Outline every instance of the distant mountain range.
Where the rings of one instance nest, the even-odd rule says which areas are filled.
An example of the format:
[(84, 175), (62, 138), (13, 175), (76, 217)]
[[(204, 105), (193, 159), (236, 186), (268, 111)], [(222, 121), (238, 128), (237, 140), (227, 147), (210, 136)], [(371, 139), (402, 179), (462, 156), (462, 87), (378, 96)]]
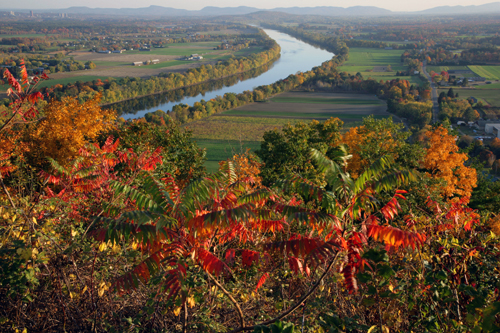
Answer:
[[(408, 12), (395, 12), (377, 7), (371, 6), (355, 6), (346, 8), (326, 6), (318, 7), (304, 7), (276, 8), (268, 10), (245, 6), (235, 7), (217, 7), (209, 6), (199, 10), (190, 10), (180, 9), (158, 6), (152, 6), (141, 8), (123, 8), (119, 9), (113, 8), (72, 7), (65, 9), (34, 10), (35, 13), (48, 12), (87, 15), (85, 14), (100, 15), (139, 16), (185, 17), (192, 16), (211, 16), (234, 15), (244, 15), (257, 12), (278, 12), (297, 15), (349, 16), (381, 16), (399, 14), (445, 15), (493, 13), (500, 13), (500, 1), (483, 5), (459, 6), (442, 6), (420, 11)], [(25, 12), (29, 10), (14, 10)]]

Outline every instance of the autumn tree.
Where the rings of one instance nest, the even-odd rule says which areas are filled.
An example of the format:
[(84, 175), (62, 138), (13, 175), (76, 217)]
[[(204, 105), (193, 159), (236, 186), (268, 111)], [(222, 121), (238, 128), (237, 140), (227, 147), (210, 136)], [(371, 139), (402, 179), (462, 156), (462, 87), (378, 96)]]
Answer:
[(407, 142), (410, 132), (403, 131), (404, 124), (400, 123), (394, 123), (392, 118), (380, 119), (376, 119), (371, 116), (363, 120), (363, 125), (358, 127), (353, 127), (343, 135), (341, 141), (349, 147), (349, 151), (352, 155), (352, 159), (348, 160), (347, 169), (351, 174), (351, 176), (355, 178), (379, 158), (383, 156), (390, 156), (395, 160), (396, 165), (411, 168), (417, 167), (419, 162), (423, 155), (423, 149), (418, 145), (413, 145)]
[(161, 148), (161, 154), (163, 163), (155, 169), (155, 174), (160, 178), (167, 174), (173, 175), (181, 187), (193, 179), (199, 178), (205, 174), (204, 162), (206, 153), (204, 149), (199, 148), (196, 143), (192, 140), (192, 133), (188, 130), (181, 128), (178, 123), (167, 116), (167, 122), (162, 126), (158, 126), (153, 123), (149, 123), (138, 121), (129, 121), (123, 124), (110, 133), (115, 137), (120, 138), (121, 146), (126, 149), (132, 149), (135, 153), (139, 154), (144, 151)]
[(241, 154), (236, 154), (231, 158), (227, 161), (218, 162), (222, 172), (226, 166), (227, 162), (231, 162), (234, 166), (234, 170), (238, 181), (242, 181), (246, 184), (249, 184), (249, 189), (254, 187), (259, 189), (262, 185), (262, 179), (260, 175), (262, 164), (258, 161), (258, 157), (250, 152), (250, 149), (247, 149), (247, 151)]
[(61, 101), (51, 100), (43, 111), (44, 117), (37, 123), (32, 125), (28, 130), (27, 139), (31, 147), (31, 155), (35, 163), (44, 163), (46, 158), (49, 157), (55, 160), (60, 164), (64, 166), (70, 165), (73, 159), (77, 157), (80, 149), (90, 142), (95, 142), (100, 134), (110, 130), (115, 126), (114, 122), (116, 118), (115, 111), (103, 109), (99, 106), (101, 96), (97, 95), (96, 97), (81, 104), (76, 100), (72, 98), (65, 98)]
[(457, 146), (455, 136), (449, 134), (447, 129), (441, 126), (427, 132), (427, 145), (426, 152), (423, 163), (423, 167), (427, 170), (427, 174), (434, 179), (444, 180), (443, 184), (439, 186), (441, 193), (446, 197), (450, 198), (454, 196), (466, 197), (470, 197), (472, 190), (476, 185), (477, 179), (476, 170), (463, 164), (469, 159), (465, 153), (459, 153), (459, 147)]
[(264, 134), (260, 149), (256, 153), (260, 158), (264, 164), (261, 173), (264, 185), (269, 185), (273, 183), (278, 179), (282, 179), (289, 175), (298, 173), (311, 180), (318, 183), (322, 181), (322, 174), (316, 170), (311, 160), (309, 152), (311, 147), (317, 149), (328, 155), (335, 150), (340, 140), (340, 130), (343, 124), (341, 120), (337, 118), (331, 118), (324, 122), (313, 121), (307, 124), (302, 122), (295, 125), (287, 125), (281, 130), (276, 129), (269, 131)]

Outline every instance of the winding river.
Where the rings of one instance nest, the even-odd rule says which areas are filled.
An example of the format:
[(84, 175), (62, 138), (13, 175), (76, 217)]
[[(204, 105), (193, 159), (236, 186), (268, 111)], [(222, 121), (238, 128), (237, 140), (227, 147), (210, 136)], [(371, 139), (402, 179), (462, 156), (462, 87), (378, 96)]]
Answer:
[[(187, 94), (181, 92), (174, 100), (165, 97), (160, 94), (150, 98), (163, 99), (152, 103), (154, 107), (145, 102), (139, 104), (144, 104), (144, 109), (140, 106), (135, 105), (133, 113), (122, 112), (122, 116), (126, 119), (130, 119), (143, 117), (146, 113), (155, 111), (159, 109), (166, 111), (170, 111), (174, 105), (181, 103), (192, 105), (202, 99), (211, 99), (229, 92), (234, 93), (240, 93), (244, 91), (251, 90), (258, 86), (270, 84), (287, 77), (291, 74), (308, 71), (333, 57), (333, 53), (321, 49), (308, 44), (286, 34), (274, 30), (264, 29), (265, 32), (281, 46), (281, 57), (270, 66), (268, 70), (255, 77), (246, 79), (242, 78), (227, 84), (219, 85), (214, 85), (214, 89), (203, 93), (199, 93), (194, 96), (182, 96)], [(120, 102), (114, 105), (120, 109)], [(124, 104), (122, 110), (127, 110)]]

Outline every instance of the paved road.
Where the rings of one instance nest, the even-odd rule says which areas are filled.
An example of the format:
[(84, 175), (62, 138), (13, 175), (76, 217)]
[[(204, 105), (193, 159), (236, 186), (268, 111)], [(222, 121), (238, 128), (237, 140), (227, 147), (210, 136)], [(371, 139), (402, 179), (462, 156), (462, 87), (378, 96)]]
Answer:
[(432, 123), (436, 123), (438, 120), (439, 107), (438, 100), (437, 90), (436, 85), (432, 80), (426, 69), (426, 61), (424, 61), (423, 64), (422, 70), (424, 74), (430, 83), (431, 87), (431, 96), (433, 104), (433, 112)]

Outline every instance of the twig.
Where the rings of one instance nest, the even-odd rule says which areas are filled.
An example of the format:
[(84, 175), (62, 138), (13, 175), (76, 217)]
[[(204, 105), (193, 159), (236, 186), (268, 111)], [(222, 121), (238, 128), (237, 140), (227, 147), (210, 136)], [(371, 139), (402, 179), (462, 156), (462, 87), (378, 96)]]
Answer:
[(229, 332), (230, 333), (235, 333), (243, 331), (249, 331), (253, 330), (258, 326), (265, 326), (273, 323), (287, 316), (293, 312), (298, 308), (308, 299), (317, 288), (321, 282), (326, 276), (332, 267), (339, 255), (338, 251), (334, 258), (332, 258), (325, 271), (319, 279), (313, 286), (308, 293), (304, 295), (301, 299), (299, 299), (295, 305), (281, 314), (274, 318), (270, 320), (261, 323), (257, 325), (251, 326), (246, 327), (242, 326)]
[(245, 327), (244, 316), (240, 306), (230, 293), (208, 272), (206, 272), (208, 276), (222, 291), (231, 301), (233, 303), (237, 310), (240, 318), (240, 328), (241, 328)]

